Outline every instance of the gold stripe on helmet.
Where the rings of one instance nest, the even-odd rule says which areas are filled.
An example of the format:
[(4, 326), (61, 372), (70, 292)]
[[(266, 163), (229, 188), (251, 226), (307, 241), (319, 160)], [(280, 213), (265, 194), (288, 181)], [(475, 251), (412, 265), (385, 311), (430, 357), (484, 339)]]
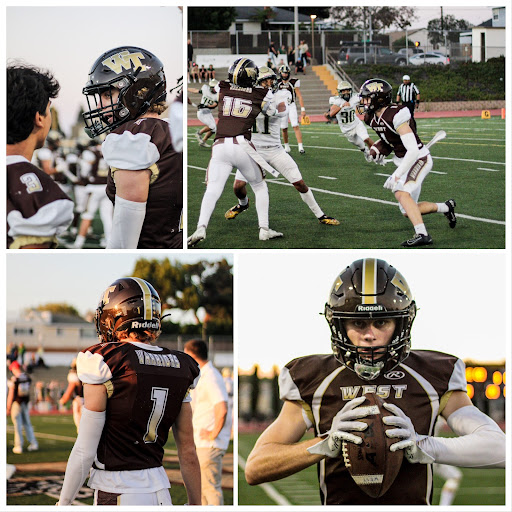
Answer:
[(373, 258), (367, 258), (363, 260), (362, 287), (362, 294), (363, 292), (362, 303), (365, 304), (376, 304), (377, 274), (377, 260)]
[(233, 83), (238, 86), (237, 81), (237, 76), (240, 69), (245, 62), (249, 60), (245, 58), (242, 58), (237, 65), (233, 73)]
[(143, 293), (144, 315), (144, 320), (149, 320), (153, 319), (152, 310), (153, 312), (152, 305), (152, 295), (150, 290), (145, 281), (141, 279), (136, 277), (132, 277), (133, 280), (139, 284)]
[(412, 299), (412, 294), (410, 289), (407, 283), (404, 278), (398, 270), (397, 270), (392, 280), (391, 281), (392, 284), (398, 288), (410, 299)]

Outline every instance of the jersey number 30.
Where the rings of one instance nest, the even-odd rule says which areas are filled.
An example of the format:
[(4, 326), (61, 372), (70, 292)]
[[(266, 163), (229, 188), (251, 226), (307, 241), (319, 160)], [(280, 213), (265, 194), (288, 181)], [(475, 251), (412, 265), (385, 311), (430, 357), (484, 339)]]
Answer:
[(158, 437), (157, 430), (160, 423), (164, 415), (165, 411), (169, 388), (152, 387), (151, 395), (151, 399), (153, 402), (153, 407), (147, 425), (147, 429), (143, 439), (145, 443), (155, 443)]

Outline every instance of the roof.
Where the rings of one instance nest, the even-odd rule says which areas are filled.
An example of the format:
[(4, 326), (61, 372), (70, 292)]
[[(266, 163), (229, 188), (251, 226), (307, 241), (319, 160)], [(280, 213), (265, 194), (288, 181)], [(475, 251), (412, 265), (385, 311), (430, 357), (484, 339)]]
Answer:
[[(277, 7), (271, 7), (275, 14), (275, 17), (269, 20), (269, 24), (289, 24), (294, 23), (294, 12)], [(253, 19), (256, 14), (264, 9), (264, 7), (236, 7), (237, 14), (236, 22), (249, 21), (253, 21)], [(298, 18), (298, 22), (312, 22), (309, 16), (299, 13)]]

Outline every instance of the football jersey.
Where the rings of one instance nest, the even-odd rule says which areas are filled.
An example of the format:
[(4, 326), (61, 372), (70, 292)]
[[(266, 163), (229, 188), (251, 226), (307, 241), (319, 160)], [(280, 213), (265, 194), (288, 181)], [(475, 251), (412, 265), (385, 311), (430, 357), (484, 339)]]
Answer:
[(252, 141), (256, 147), (260, 146), (281, 145), (281, 117), (287, 116), (288, 110), (288, 106), (290, 102), (290, 93), (286, 90), (280, 90), (272, 97), (272, 102), (276, 107), (280, 103), (284, 103), (286, 106), (286, 112), (278, 113), (281, 115), (268, 116), (262, 113), (259, 114), (254, 123), (252, 131)]
[(202, 98), (201, 99), (201, 104), (207, 107), (219, 102), (219, 94), (218, 92), (214, 92), (212, 93), (210, 88), (208, 84), (204, 84), (201, 89)]
[(79, 353), (77, 359), (77, 376), (85, 384), (104, 384), (107, 390), (107, 404), (105, 425), (101, 437), (95, 462), (95, 468), (111, 471), (123, 471), (147, 469), (162, 465), (165, 444), (170, 430), (180, 412), (183, 401), (189, 401), (189, 389), (194, 387), (199, 374), (199, 367), (191, 357), (182, 352), (135, 342), (115, 342), (97, 344)]
[[(32, 161), (37, 167), (43, 169), (42, 162), (45, 161), (49, 161), (52, 168), (56, 168), (63, 161), (65, 161), (60, 148), (56, 150), (52, 151), (50, 148), (46, 146), (35, 151), (33, 156)], [(69, 180), (64, 173), (59, 171), (50, 175), (51, 179), (59, 183), (63, 184), (67, 184)]]
[(182, 153), (176, 152), (173, 146), (167, 121), (157, 118), (143, 118), (123, 124), (108, 135), (102, 145), (103, 158), (110, 167), (107, 180), (107, 195), (114, 203), (116, 191), (115, 174), (116, 169), (131, 170), (151, 170), (151, 176), (145, 217), (138, 244), (138, 248), (160, 249), (165, 248), (182, 248), (182, 237), (181, 226), (183, 202), (183, 160)]
[[(281, 399), (301, 402), (304, 416), (308, 425), (314, 427), (315, 435), (325, 434), (331, 427), (332, 420), (348, 401), (369, 392), (375, 393), (387, 402), (396, 404), (411, 420), (418, 434), (432, 435), (437, 418), (453, 390), (466, 392), (465, 365), (461, 360), (453, 356), (435, 351), (413, 350), (407, 359), (393, 369), (371, 381), (364, 381), (354, 372), (339, 363), (332, 354), (307, 356), (293, 360), (284, 367), (279, 378)], [(317, 466), (322, 504), (365, 505), (425, 505), (432, 501), (432, 465), (411, 464), (404, 459), (397, 477), (387, 492), (381, 498), (371, 498), (358, 487), (348, 472), (341, 456), (337, 458), (327, 458), (319, 462)]]
[(109, 168), (105, 161), (99, 148), (95, 147), (83, 151), (81, 157), (81, 176), (86, 179), (87, 183), (98, 185), (106, 185), (107, 183), (108, 172)]
[(300, 79), (292, 78), (291, 77), (288, 81), (284, 81), (280, 80), (278, 84), (279, 89), (283, 89), (289, 91), (291, 95), (291, 102), (294, 103), (296, 98), (296, 93), (295, 89), (300, 87)]
[(47, 174), (33, 165), (25, 157), (12, 155), (6, 157), (7, 163), (7, 248), (18, 248), (24, 245), (49, 242), (56, 244), (56, 237), (65, 231), (73, 219), (73, 202)]
[(272, 93), (266, 89), (259, 87), (241, 87), (224, 80), (219, 83), (219, 109), (217, 131), (215, 140), (227, 137), (234, 137), (242, 135), (249, 140), (251, 139), (251, 129), (256, 118), (262, 110), (262, 103), (265, 101), (270, 101), (272, 97)]
[[(417, 141), (419, 150), (423, 148), (423, 144), (417, 134), (414, 126), (410, 124), (411, 115), (409, 109), (404, 105), (399, 106), (392, 104), (386, 108), (379, 117), (375, 113), (365, 114), (364, 122), (373, 129), (381, 139), (392, 147), (396, 156), (401, 158), (405, 155), (407, 151), (403, 144), (400, 136), (397, 131), (398, 127), (407, 122), (412, 130)], [(425, 156), (423, 154), (419, 156)]]
[(342, 106), (347, 102), (339, 96), (330, 97), (329, 104), (338, 106), (340, 109), (336, 115), (339, 127), (342, 132), (347, 132), (355, 128), (360, 121), (357, 117), (355, 111), (356, 107), (359, 103), (359, 99), (358, 95), (352, 95), (348, 102), (349, 106)]

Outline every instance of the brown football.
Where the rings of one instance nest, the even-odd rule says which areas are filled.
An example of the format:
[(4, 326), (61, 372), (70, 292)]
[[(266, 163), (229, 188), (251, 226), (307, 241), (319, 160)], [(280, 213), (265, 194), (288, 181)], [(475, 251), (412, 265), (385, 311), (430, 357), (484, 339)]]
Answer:
[(382, 140), (380, 140), (376, 142), (370, 147), (370, 154), (372, 157), (374, 159), (381, 155), (388, 156), (392, 151), (392, 147)]
[(342, 452), (345, 465), (355, 482), (365, 493), (374, 498), (378, 498), (385, 494), (394, 481), (400, 469), (403, 458), (403, 450), (389, 451), (389, 446), (399, 441), (397, 438), (391, 439), (384, 434), (387, 429), (396, 427), (386, 426), (382, 421), (382, 417), (393, 414), (383, 407), (383, 400), (374, 393), (365, 393), (367, 400), (359, 407), (368, 407), (372, 408), (372, 414), (364, 418), (356, 420), (365, 422), (369, 425), (365, 431), (356, 433), (363, 438), (363, 443), (359, 445), (350, 442), (344, 441), (342, 445)]

